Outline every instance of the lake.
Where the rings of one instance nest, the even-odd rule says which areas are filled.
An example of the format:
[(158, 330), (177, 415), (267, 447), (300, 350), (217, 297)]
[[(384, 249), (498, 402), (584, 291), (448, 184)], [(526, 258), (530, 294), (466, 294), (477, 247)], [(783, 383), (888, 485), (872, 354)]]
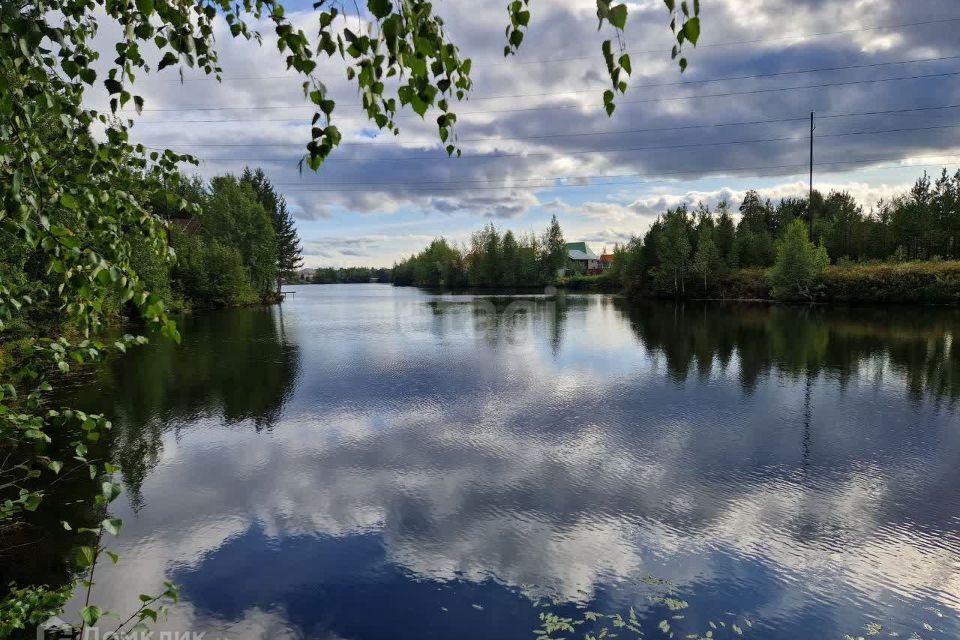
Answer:
[(70, 401), (114, 417), (113, 453), (124, 469), (124, 495), (112, 505), (125, 527), (112, 548), (122, 556), (119, 566), (99, 565), (94, 601), (115, 611), (132, 611), (138, 593), (156, 592), (166, 578), (180, 584), (182, 599), (159, 629), (202, 631), (210, 638), (530, 639), (544, 610), (571, 617), (587, 612), (635, 614), (646, 638), (662, 637), (663, 620), (678, 639), (690, 634), (787, 640), (867, 635), (870, 631), (935, 638), (960, 635), (960, 347), (956, 342), (960, 311), (934, 308), (819, 308), (625, 301), (604, 295), (501, 297), (429, 294), (418, 289), (373, 285), (301, 286), (283, 306), (197, 314), (182, 320), (183, 346), (157, 342), (88, 374)]

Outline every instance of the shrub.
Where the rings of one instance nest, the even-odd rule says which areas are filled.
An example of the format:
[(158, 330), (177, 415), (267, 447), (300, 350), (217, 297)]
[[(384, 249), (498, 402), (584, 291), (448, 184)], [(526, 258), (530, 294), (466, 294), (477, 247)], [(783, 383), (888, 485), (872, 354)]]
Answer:
[(788, 300), (802, 299), (813, 300), (815, 296), (814, 286), (829, 264), (829, 259), (825, 247), (815, 245), (810, 241), (807, 225), (801, 220), (797, 219), (790, 223), (782, 240), (778, 243), (776, 260), (769, 276), (773, 298)]
[(862, 265), (842, 268), (836, 267), (828, 269), (823, 275), (823, 298), (828, 301), (841, 302), (960, 304), (960, 261), (942, 262), (911, 262), (895, 264)]
[(224, 245), (216, 241), (206, 241), (200, 237), (187, 234), (177, 234), (174, 245), (177, 253), (177, 264), (173, 271), (176, 286), (194, 307), (231, 306), (254, 302), (256, 297), (250, 285), (249, 278), (239, 250), (234, 247)]
[(619, 291), (621, 285), (617, 278), (609, 270), (600, 274), (594, 275), (588, 275), (576, 274), (562, 278), (558, 283), (560, 286), (569, 290), (584, 291), (611, 292)]

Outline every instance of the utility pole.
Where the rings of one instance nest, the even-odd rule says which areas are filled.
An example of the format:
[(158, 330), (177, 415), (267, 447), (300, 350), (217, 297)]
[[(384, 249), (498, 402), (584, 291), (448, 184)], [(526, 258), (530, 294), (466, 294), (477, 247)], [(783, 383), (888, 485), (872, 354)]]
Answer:
[(813, 192), (813, 176), (814, 154), (814, 112), (810, 112), (810, 136), (809, 143), (810, 147), (809, 160), (809, 188), (808, 209), (808, 213), (810, 232), (812, 235), (813, 225), (813, 210), (812, 206)]

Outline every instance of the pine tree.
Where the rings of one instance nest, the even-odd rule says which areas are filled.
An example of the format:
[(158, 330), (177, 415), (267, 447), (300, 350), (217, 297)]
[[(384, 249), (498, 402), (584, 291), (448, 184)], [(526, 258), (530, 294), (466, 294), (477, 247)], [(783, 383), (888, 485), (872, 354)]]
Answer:
[(303, 265), (302, 256), (302, 249), (299, 237), (296, 230), (293, 217), (288, 210), (285, 200), (282, 196), (278, 200), (277, 208), (273, 218), (277, 238), (278, 260), (278, 293), (281, 286), (282, 278), (289, 278)]
[(253, 172), (249, 167), (244, 169), (241, 178), (241, 182), (249, 184), (252, 188), (258, 201), (271, 217), (277, 241), (277, 292), (280, 292), (283, 278), (290, 278), (302, 265), (302, 249), (293, 218), (288, 209), (284, 197), (278, 194), (262, 169), (257, 169)]
[(736, 268), (739, 264), (736, 256), (735, 245), (736, 228), (732, 217), (729, 212), (728, 203), (723, 199), (718, 206), (719, 216), (716, 223), (716, 232), (715, 243), (722, 259), (727, 267)]
[(503, 236), (500, 249), (500, 286), (509, 288), (517, 286), (517, 277), (519, 253), (519, 246), (512, 231), (508, 230)]

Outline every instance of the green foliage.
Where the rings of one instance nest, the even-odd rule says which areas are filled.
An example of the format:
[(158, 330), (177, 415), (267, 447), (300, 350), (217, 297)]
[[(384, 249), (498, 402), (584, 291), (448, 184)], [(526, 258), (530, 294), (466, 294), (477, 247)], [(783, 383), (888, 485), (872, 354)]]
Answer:
[(685, 283), (691, 265), (693, 225), (685, 206), (667, 212), (656, 221), (648, 234), (655, 249), (657, 264), (652, 268), (653, 279), (662, 286), (670, 287), (675, 294), (682, 296), (685, 292)]
[(511, 230), (503, 234), (491, 223), (473, 234), (469, 248), (453, 247), (442, 238), (435, 239), (424, 251), (394, 265), (390, 279), (394, 284), (453, 289), (467, 287), (487, 288), (540, 287), (556, 281), (558, 269), (566, 263), (566, 250), (562, 231), (555, 215), (541, 239), (531, 233), (517, 237)]
[(12, 587), (5, 600), (0, 601), (0, 638), (5, 638), (17, 633), (27, 632), (31, 634), (38, 625), (44, 622), (51, 616), (59, 612), (70, 598), (72, 589), (68, 587), (52, 590), (45, 586), (34, 586), (25, 588)]
[(562, 230), (555, 215), (553, 215), (549, 226), (544, 235), (542, 243), (544, 256), (543, 264), (544, 278), (549, 281), (555, 277), (559, 269), (563, 268), (567, 262), (566, 242), (563, 235)]
[[(642, 238), (635, 237), (617, 252), (613, 268), (627, 295), (687, 295), (686, 280), (696, 274), (701, 283), (694, 291), (695, 296), (765, 298), (771, 295), (763, 280), (763, 270), (773, 267), (779, 246), (797, 222), (813, 221), (809, 239), (824, 249), (816, 253), (821, 264), (825, 255), (833, 264), (847, 268), (876, 262), (903, 263), (912, 260), (960, 259), (960, 172), (950, 175), (945, 172), (934, 182), (924, 174), (909, 193), (879, 204), (876, 210), (867, 213), (848, 193), (832, 192), (825, 197), (816, 191), (812, 201), (786, 197), (776, 204), (762, 200), (756, 191), (748, 191), (740, 208), (740, 220), (735, 223), (726, 202), (720, 202), (715, 214), (702, 204), (696, 211), (696, 226), (685, 208), (670, 210), (661, 215)], [(796, 284), (779, 291), (784, 298), (859, 300), (918, 300), (955, 302), (949, 275), (936, 282), (927, 282), (924, 275), (911, 271), (919, 290), (901, 289), (891, 282), (874, 281), (869, 268), (847, 278), (834, 275), (858, 272), (829, 269), (828, 276), (815, 291)], [(857, 286), (872, 288), (858, 298)]]
[(942, 261), (938, 262), (917, 262), (853, 265), (846, 267), (832, 267), (823, 272), (821, 297), (824, 301), (847, 302), (939, 304), (960, 304), (960, 261)]
[(186, 234), (176, 234), (174, 244), (178, 257), (174, 275), (174, 288), (190, 302), (191, 306), (199, 307), (236, 306), (256, 302), (256, 296), (248, 277), (248, 271), (244, 264), (243, 256), (237, 248), (222, 244), (219, 240)]
[[(598, 19), (598, 30), (603, 29), (605, 23), (612, 27), (616, 41), (616, 52), (612, 38), (601, 42), (601, 51), (612, 88), (603, 92), (603, 103), (608, 116), (613, 114), (615, 107), (615, 95), (626, 93), (628, 86), (628, 78), (632, 72), (632, 63), (624, 41), (623, 34), (628, 18), (628, 8), (626, 4), (608, 0), (596, 0), (596, 15)], [(695, 47), (699, 39), (701, 28), (699, 17), (699, 0), (694, 0), (692, 9), (686, 0), (677, 5), (673, 0), (664, 0), (670, 19), (669, 24), (676, 42), (671, 51), (672, 59), (678, 59), (679, 71), (684, 72), (688, 66), (688, 61), (682, 54), (684, 43), (688, 42)], [(505, 31), (507, 42), (503, 51), (505, 56), (510, 56), (518, 51), (530, 22), (530, 0), (513, 0), (506, 5), (510, 22)]]
[(801, 220), (794, 220), (787, 229), (784, 237), (779, 243), (775, 265), (769, 275), (774, 298), (789, 300), (798, 299), (814, 300), (815, 296), (814, 287), (829, 264), (829, 259), (825, 248), (814, 244), (810, 241), (807, 225)]
[(273, 291), (277, 275), (278, 257), (277, 241), (271, 217), (258, 201), (252, 186), (227, 175), (211, 179), (211, 194), (204, 207), (200, 222), (205, 235), (238, 251), (247, 274), (247, 282), (255, 295), (263, 297)]
[[(645, 599), (649, 609), (640, 613), (632, 606), (622, 613), (606, 613), (580, 608), (566, 608), (563, 615), (549, 609), (564, 604), (556, 599), (550, 602), (534, 601), (533, 608), (544, 608), (539, 614), (540, 627), (533, 632), (537, 640), (563, 640), (571, 638), (579, 638), (583, 640), (602, 640), (626, 637), (631, 638), (659, 637), (664, 639), (680, 637), (696, 640), (719, 640), (723, 638), (741, 638), (754, 624), (750, 618), (727, 612), (723, 617), (713, 620), (704, 620), (702, 616), (688, 616), (689, 603), (681, 599), (668, 582), (647, 576), (641, 585), (651, 589)], [(643, 628), (652, 626), (656, 622), (655, 631)]]
[(173, 291), (171, 287), (171, 261), (168, 252), (159, 253), (141, 244), (134, 244), (131, 248), (131, 261), (136, 267), (137, 274), (143, 283), (144, 287), (155, 295), (168, 307), (173, 303)]
[(434, 288), (454, 288), (466, 286), (467, 282), (466, 264), (462, 252), (449, 244), (442, 238), (436, 238), (424, 251), (397, 264), (393, 267), (391, 280), (397, 285), (413, 285)]
[(350, 267), (345, 268), (317, 268), (309, 282), (316, 284), (359, 283), (367, 283), (374, 281), (381, 283), (389, 283), (391, 278), (391, 270), (386, 268)]
[[(0, 341), (10, 359), (0, 372), (0, 456), (11, 462), (0, 469), (0, 526), (14, 527), (39, 508), (57, 478), (79, 471), (90, 477), (90, 492), (84, 499), (93, 509), (104, 510), (114, 495), (103, 491), (117, 469), (88, 452), (109, 432), (112, 423), (103, 416), (51, 406), (48, 399), (56, 376), (145, 340), (129, 336), (108, 340), (99, 339), (98, 331), (122, 305), (168, 337), (178, 341), (179, 334), (167, 315), (162, 297), (150, 291), (138, 268), (142, 252), (154, 254), (154, 267), (169, 259), (165, 222), (146, 208), (144, 204), (180, 182), (175, 167), (182, 157), (168, 152), (147, 152), (142, 146), (129, 144), (125, 124), (82, 107), (83, 85), (92, 83), (90, 64), (96, 57), (85, 44), (94, 32), (85, 5), (61, 4), (56, 26), (46, 23), (56, 13), (45, 4), (3, 3), (0, 7), (0, 217), (4, 246), (0, 285)], [(98, 141), (86, 133), (95, 126), (104, 132)], [(44, 43), (46, 38), (59, 44), (56, 55)], [(27, 335), (12, 342), (11, 327)], [(16, 612), (6, 607), (2, 623)], [(189, 213), (189, 206), (176, 204), (174, 209)]]
[(466, 257), (468, 282), (471, 287), (492, 288), (499, 286), (502, 269), (501, 242), (500, 234), (492, 223), (488, 223), (481, 230), (474, 233), (471, 240), (471, 247)]
[[(398, 133), (395, 116), (405, 105), (421, 116), (435, 109), (438, 134), (450, 155), (456, 153), (452, 100), (463, 100), (471, 87), (470, 63), (446, 37), (442, 20), (427, 0), (368, 0), (369, 28), (355, 32), (342, 9), (329, 5), (321, 11), (313, 40), (288, 20), (283, 6), (274, 0), (213, 0), (202, 5), (188, 0), (116, 2), (76, 0), (29, 0), (0, 3), (0, 343), (0, 450), (16, 462), (0, 471), (0, 524), (37, 509), (51, 480), (67, 471), (52, 449), (51, 431), (69, 434), (70, 462), (87, 466), (92, 480), (106, 490), (91, 494), (93, 507), (104, 510), (114, 495), (112, 476), (118, 470), (108, 462), (88, 460), (87, 444), (94, 444), (111, 425), (104, 417), (45, 406), (52, 372), (62, 372), (144, 341), (130, 335), (107, 344), (96, 340), (96, 332), (122, 306), (170, 339), (180, 340), (164, 304), (179, 293), (165, 287), (164, 273), (168, 259), (167, 221), (188, 219), (205, 205), (198, 238), (177, 237), (172, 241), (184, 254), (172, 277), (187, 297), (227, 304), (266, 294), (297, 261), (290, 221), (280, 198), (273, 207), (265, 202), (268, 192), (229, 176), (216, 179), (206, 195), (184, 182), (176, 166), (190, 158), (129, 144), (128, 126), (119, 113), (130, 106), (139, 115), (145, 100), (133, 91), (137, 75), (178, 65), (199, 69), (218, 78), (222, 71), (214, 44), (214, 21), (225, 21), (232, 37), (262, 40), (248, 25), (248, 20), (269, 20), (287, 67), (302, 74), (304, 97), (316, 107), (302, 164), (316, 170), (340, 142), (341, 133), (331, 120), (336, 106), (316, 72), (324, 59), (338, 57), (348, 79), (356, 82), (363, 110), (379, 129)], [(695, 42), (700, 32), (696, 9), (669, 7), (678, 43)], [(602, 48), (614, 88), (623, 93), (631, 66), (625, 53), (613, 61), (609, 39)], [(530, 18), (523, 1), (510, 3), (509, 51), (516, 51)], [(118, 34), (113, 61), (102, 64), (92, 44), (102, 21)], [(598, 16), (619, 32), (626, 25), (627, 7), (598, 0)], [(84, 107), (85, 90), (100, 83), (109, 96), (109, 114)], [(87, 601), (81, 614), (86, 624), (96, 621), (104, 612)], [(141, 607), (139, 623), (157, 616), (153, 609)], [(91, 561), (89, 585), (101, 546), (97, 544)], [(120, 527), (107, 518), (95, 531)]]
[(285, 198), (276, 192), (272, 184), (261, 169), (252, 170), (246, 167), (240, 179), (241, 184), (250, 185), (257, 201), (270, 217), (275, 236), (276, 251), (277, 293), (280, 291), (282, 279), (291, 279), (296, 271), (302, 266), (302, 249), (292, 215), (287, 208)]
[(693, 260), (693, 271), (703, 277), (703, 287), (706, 291), (708, 284), (708, 279), (711, 275), (716, 277), (720, 275), (724, 268), (724, 264), (720, 252), (714, 240), (714, 233), (712, 229), (704, 229), (699, 232), (696, 253)]
[(214, 178), (206, 189), (200, 182), (181, 182), (191, 185), (191, 192), (184, 195), (198, 205), (202, 212), (199, 216), (174, 220), (171, 239), (178, 260), (170, 272), (171, 283), (166, 288), (171, 296), (194, 308), (241, 305), (273, 300), (279, 287), (281, 272), (289, 277), (300, 264), (299, 239), (283, 198), (277, 194), (263, 172), (247, 169), (240, 179), (227, 175)]
[(596, 275), (582, 275), (578, 274), (566, 276), (560, 279), (557, 284), (565, 289), (576, 291), (605, 292), (617, 292), (620, 288), (620, 283), (618, 278), (614, 274), (609, 271), (604, 272)]
[(504, 234), (500, 246), (498, 284), (503, 287), (508, 288), (516, 287), (518, 283), (519, 251), (519, 246), (512, 231), (508, 231)]

